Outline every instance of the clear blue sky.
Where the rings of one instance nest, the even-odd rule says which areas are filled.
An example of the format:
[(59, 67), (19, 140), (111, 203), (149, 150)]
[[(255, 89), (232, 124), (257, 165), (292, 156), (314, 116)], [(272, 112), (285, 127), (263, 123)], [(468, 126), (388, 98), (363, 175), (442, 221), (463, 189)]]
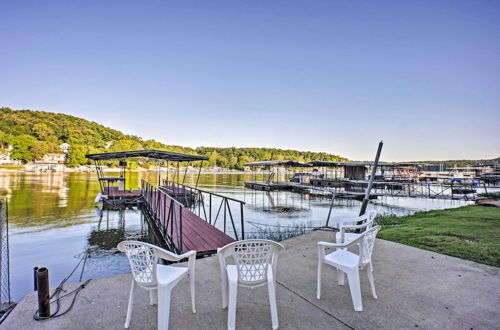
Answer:
[(372, 1), (137, 1), (66, 1), (0, 1), (0, 105), (13, 108), (61, 112), (86, 118), (125, 132), (171, 144), (190, 146), (260, 146), (331, 152), (355, 159), (372, 159), (379, 139), (385, 140), (383, 160), (490, 158), (500, 156), (500, 1)]

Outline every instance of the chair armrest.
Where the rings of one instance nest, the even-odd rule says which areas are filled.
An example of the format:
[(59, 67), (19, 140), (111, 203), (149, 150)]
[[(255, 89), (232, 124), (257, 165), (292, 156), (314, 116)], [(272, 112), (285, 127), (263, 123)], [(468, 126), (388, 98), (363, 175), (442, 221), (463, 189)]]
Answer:
[(161, 248), (156, 248), (158, 255), (159, 258), (169, 261), (174, 262), (187, 258), (191, 259), (196, 257), (196, 251), (192, 250), (180, 255), (178, 255), (174, 253)]
[(321, 249), (330, 248), (346, 248), (357, 244), (362, 238), (362, 236), (359, 237), (347, 243), (334, 243), (326, 242), (322, 241), (318, 242), (318, 248), (323, 248)]
[(366, 228), (369, 224), (368, 222), (360, 225), (342, 225), (340, 226), (340, 230), (351, 229), (361, 229)]

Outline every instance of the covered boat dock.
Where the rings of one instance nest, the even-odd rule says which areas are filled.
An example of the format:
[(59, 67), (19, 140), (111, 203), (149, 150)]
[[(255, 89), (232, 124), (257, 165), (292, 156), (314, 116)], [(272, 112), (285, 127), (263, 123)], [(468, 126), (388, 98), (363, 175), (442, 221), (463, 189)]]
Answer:
[[(203, 156), (148, 149), (144, 150), (102, 153), (85, 155), (89, 159), (95, 161), (103, 202), (113, 205), (128, 205), (133, 204), (141, 207), (152, 224), (157, 237), (163, 242), (165, 247), (178, 253), (183, 253), (190, 250), (195, 250), (200, 255), (214, 253), (218, 248), (236, 240), (230, 236), (220, 230), (211, 223), (194, 212), (192, 206), (199, 193), (191, 189), (187, 189), (179, 182), (169, 181), (168, 177), (163, 181), (166, 185), (161, 185), (162, 181), (160, 173), (161, 163), (165, 161), (177, 163), (177, 170), (176, 179), (180, 181), (179, 168), (180, 162), (203, 161), (209, 159)], [(154, 186), (148, 182), (143, 180), (139, 189), (135, 190), (125, 190), (127, 160), (132, 158), (144, 158), (158, 160), (158, 186)], [(119, 159), (120, 171), (120, 176), (106, 177), (103, 169), (104, 161)], [(239, 238), (236, 232), (236, 239)]]

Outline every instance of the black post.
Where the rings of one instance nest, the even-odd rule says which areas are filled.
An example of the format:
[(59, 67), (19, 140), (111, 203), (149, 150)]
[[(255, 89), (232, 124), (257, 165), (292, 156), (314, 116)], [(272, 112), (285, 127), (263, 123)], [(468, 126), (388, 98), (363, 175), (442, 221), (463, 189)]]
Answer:
[(224, 233), (226, 233), (226, 210), (225, 199), (224, 197), (222, 202), (224, 205)]
[(180, 204), (179, 208), (180, 212), (179, 219), (180, 237), (178, 237), (179, 245), (179, 251), (182, 255), (183, 251), (182, 227), (183, 218), (182, 213), (182, 207)]
[(50, 316), (50, 296), (49, 279), (49, 275), (47, 267), (40, 267), (37, 271), (37, 277), (38, 299), (38, 313), (40, 317), (46, 317)]
[(209, 223), (212, 224), (212, 199), (212, 195), (210, 192), (209, 194)]
[(241, 222), (241, 237), (243, 241), (245, 239), (244, 226), (244, 216), (243, 205), (244, 204), (240, 203)]
[(370, 193), (373, 183), (375, 177), (376, 169), (377, 168), (381, 152), (382, 151), (383, 141), (380, 141), (379, 143), (377, 152), (372, 170), (371, 176), (365, 194), (361, 207), (359, 215), (363, 215), (366, 211), (367, 206), (369, 201), (369, 197)]
[(33, 269), (34, 286), (34, 291), (37, 291), (37, 272), (39, 267), (36, 267), (36, 265)]

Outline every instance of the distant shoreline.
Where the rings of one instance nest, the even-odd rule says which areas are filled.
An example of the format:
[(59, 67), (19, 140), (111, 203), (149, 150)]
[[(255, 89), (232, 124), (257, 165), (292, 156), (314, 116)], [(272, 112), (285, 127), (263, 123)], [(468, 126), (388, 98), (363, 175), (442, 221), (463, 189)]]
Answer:
[[(42, 174), (51, 174), (74, 173), (95, 173), (96, 171), (93, 165), (92, 166), (78, 167), (75, 168), (71, 167), (67, 167), (62, 171), (27, 171), (24, 166), (13, 166), (11, 169), (7, 166), (0, 166), (0, 173), (8, 173), (17, 172), (21, 173)], [(201, 173), (208, 174), (236, 174), (259, 173), (268, 173), (268, 171), (247, 171), (243, 170), (221, 169), (214, 169), (202, 168)], [(138, 168), (136, 169), (127, 169), (127, 171), (132, 172), (157, 172), (157, 169), (152, 168), (148, 169), (144, 168)], [(192, 168), (187, 170), (187, 174), (194, 174), (199, 173), (199, 169)], [(120, 171), (120, 168), (106, 168), (103, 172), (115, 172)], [(179, 171), (183, 174), (186, 170), (186, 168), (180, 167)], [(176, 172), (178, 168), (170, 168), (168, 172)], [(161, 171), (163, 172), (167, 172), (167, 168), (162, 168)]]

